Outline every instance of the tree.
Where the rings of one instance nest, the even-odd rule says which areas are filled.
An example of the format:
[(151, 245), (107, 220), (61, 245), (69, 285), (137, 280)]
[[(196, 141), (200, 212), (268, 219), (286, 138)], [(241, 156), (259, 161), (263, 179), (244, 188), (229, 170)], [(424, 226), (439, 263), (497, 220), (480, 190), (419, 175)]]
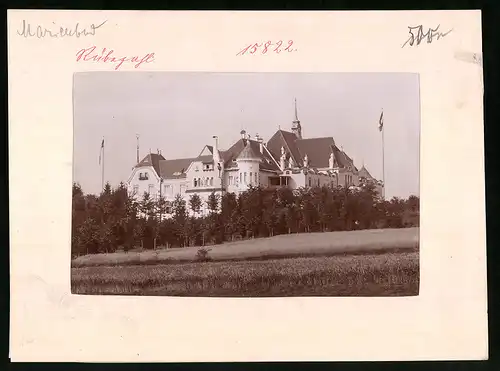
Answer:
[(219, 207), (219, 196), (213, 192), (209, 195), (207, 202), (207, 206), (209, 210), (212, 214), (217, 212)]
[(262, 221), (265, 226), (267, 230), (267, 236), (274, 236), (276, 228), (278, 225), (278, 194), (276, 190), (272, 190), (264, 193), (263, 202), (263, 210)]
[(202, 204), (202, 202), (200, 197), (198, 194), (194, 193), (195, 194), (192, 194), (189, 200), (189, 206), (192, 212), (196, 215), (200, 212)]
[(144, 217), (149, 218), (153, 217), (155, 214), (155, 203), (153, 199), (151, 197), (149, 193), (145, 192), (140, 202), (139, 203), (139, 209), (141, 213), (142, 213)]
[(172, 205), (173, 211), (173, 217), (175, 224), (176, 234), (178, 238), (179, 244), (182, 246), (186, 246), (188, 237), (186, 228), (187, 214), (186, 206), (186, 202), (178, 193), (174, 200)]
[(225, 193), (221, 198), (221, 221), (224, 226), (224, 232), (226, 240), (233, 240), (234, 235), (237, 231), (237, 222), (239, 214), (238, 203), (235, 193)]

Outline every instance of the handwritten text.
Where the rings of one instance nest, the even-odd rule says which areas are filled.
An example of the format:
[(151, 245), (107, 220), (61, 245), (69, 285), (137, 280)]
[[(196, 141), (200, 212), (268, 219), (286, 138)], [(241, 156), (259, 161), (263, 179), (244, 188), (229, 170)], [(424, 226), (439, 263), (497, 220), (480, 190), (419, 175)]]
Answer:
[(144, 63), (150, 63), (154, 61), (154, 53), (148, 53), (142, 57), (136, 56), (124, 56), (116, 57), (111, 55), (115, 54), (113, 49), (102, 48), (102, 50), (96, 52), (96, 45), (88, 48), (79, 50), (76, 55), (76, 62), (85, 61), (90, 61), (107, 63), (116, 64), (114, 69), (117, 70), (121, 67), (123, 63), (127, 62), (134, 63), (134, 68), (137, 68)]
[(288, 40), (287, 45), (283, 45), (283, 40), (279, 40), (274, 43), (270, 41), (259, 43), (251, 44), (247, 46), (236, 54), (238, 56), (245, 55), (246, 53), (253, 54), (257, 53), (258, 54), (267, 54), (268, 52), (281, 53), (282, 51), (291, 52), (295, 52), (298, 50), (293, 47), (293, 40)]
[(97, 29), (104, 25), (108, 21), (105, 21), (97, 25), (93, 24), (90, 25), (90, 29), (82, 28), (79, 23), (70, 28), (61, 26), (57, 27), (53, 21), (54, 27), (51, 29), (40, 26), (42, 25), (33, 26), (29, 23), (23, 20), (21, 30), (16, 31), (18, 35), (26, 38), (31, 37), (36, 37), (40, 39), (45, 37), (54, 38), (71, 37), (90, 36), (94, 36)]
[(418, 25), (420, 26), (408, 27), (410, 36), (402, 46), (403, 47), (408, 44), (411, 46), (416, 45), (420, 45), (422, 40), (426, 39), (427, 43), (431, 43), (434, 39), (438, 40), (452, 32), (452, 29), (444, 33), (438, 31), (440, 26), (439, 24), (435, 29), (429, 28), (425, 34), (423, 31), (423, 25)]

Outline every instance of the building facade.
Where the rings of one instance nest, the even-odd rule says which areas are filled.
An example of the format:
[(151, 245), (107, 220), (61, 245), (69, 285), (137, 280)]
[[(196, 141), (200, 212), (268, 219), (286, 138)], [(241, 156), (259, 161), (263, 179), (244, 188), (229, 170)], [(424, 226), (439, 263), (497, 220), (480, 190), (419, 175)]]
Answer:
[(266, 143), (258, 135), (252, 138), (244, 131), (240, 131), (241, 138), (226, 150), (221, 150), (218, 145), (218, 138), (214, 136), (210, 145), (206, 145), (196, 157), (170, 160), (164, 158), (160, 152), (150, 153), (136, 164), (127, 182), (129, 191), (139, 197), (148, 192), (152, 198), (162, 197), (171, 202), (179, 194), (187, 203), (192, 194), (198, 194), (202, 201), (202, 213), (206, 213), (206, 201), (212, 192), (220, 195), (225, 192), (239, 193), (247, 190), (249, 186), (259, 186), (267, 188), (288, 187), (295, 189), (302, 187), (329, 186), (357, 187), (364, 182), (372, 182), (382, 197), (384, 191), (382, 183), (371, 176), (364, 166), (358, 170), (349, 156), (339, 148), (332, 137), (312, 138), (303, 138), (301, 125), (295, 108), (295, 119), (292, 123), (291, 132), (279, 129)]

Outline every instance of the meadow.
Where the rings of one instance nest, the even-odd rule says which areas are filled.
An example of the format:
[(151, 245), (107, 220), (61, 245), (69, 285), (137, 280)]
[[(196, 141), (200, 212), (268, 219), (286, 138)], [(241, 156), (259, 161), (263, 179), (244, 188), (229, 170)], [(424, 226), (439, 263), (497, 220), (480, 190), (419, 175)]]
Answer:
[[(419, 245), (419, 228), (403, 228), (399, 229), (380, 229), (349, 231), (308, 233), (280, 235), (274, 237), (245, 240), (204, 247), (208, 252), (208, 256), (211, 261), (258, 260), (297, 257), (328, 256), (342, 254), (373, 253), (400, 251), (415, 251)], [(94, 254), (85, 255), (72, 260), (72, 267), (80, 267), (114, 265), (136, 265), (198, 262), (200, 247), (178, 248)]]
[(211, 247), (203, 254), (198, 254), (199, 248), (190, 248), (155, 251), (102, 254), (81, 257), (74, 260), (72, 270), (72, 294), (158, 295), (181, 296), (258, 297), (287, 296), (404, 296), (419, 295), (419, 271), (418, 228), (388, 230), (373, 230), (287, 235), (229, 243)]
[(72, 268), (72, 293), (77, 294), (159, 295), (172, 296), (266, 297), (279, 296), (405, 296), (418, 295), (419, 287), (419, 263), (418, 252), (400, 253), (368, 254), (341, 256), (275, 259), (258, 261), (218, 262), (206, 262), (160, 265)]

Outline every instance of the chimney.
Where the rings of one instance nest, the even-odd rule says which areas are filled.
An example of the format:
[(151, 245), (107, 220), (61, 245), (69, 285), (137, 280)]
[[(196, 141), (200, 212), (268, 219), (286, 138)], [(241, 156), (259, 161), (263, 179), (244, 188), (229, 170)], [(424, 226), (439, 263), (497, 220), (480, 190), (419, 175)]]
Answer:
[(257, 134), (256, 136), (257, 140), (259, 143), (260, 152), (263, 153), (264, 153), (264, 149), (263, 148), (264, 144), (263, 142), (263, 138), (262, 138)]
[(246, 132), (245, 130), (241, 130), (240, 134), (242, 139), (246, 139)]
[(220, 162), (218, 146), (218, 136), (213, 135), (214, 142), (213, 149), (213, 160), (215, 164), (219, 163)]

